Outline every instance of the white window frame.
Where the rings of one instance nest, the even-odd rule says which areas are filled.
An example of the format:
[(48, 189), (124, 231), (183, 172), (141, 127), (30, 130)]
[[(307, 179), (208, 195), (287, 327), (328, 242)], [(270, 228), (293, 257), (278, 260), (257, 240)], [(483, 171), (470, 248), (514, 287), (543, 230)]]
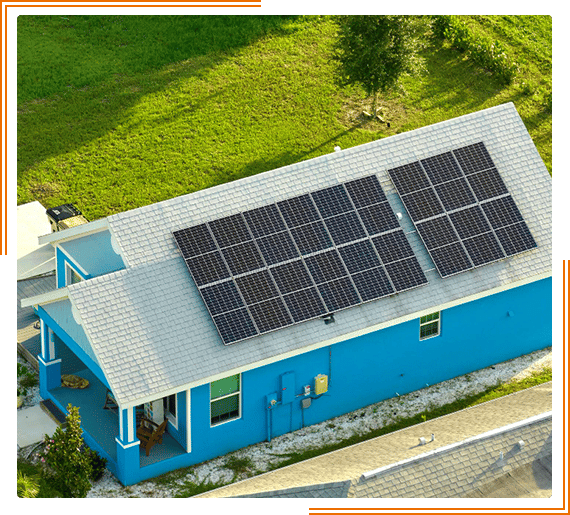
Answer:
[[(419, 337), (420, 341), (428, 340), (428, 339), (440, 336), (441, 332), (441, 310), (436, 312), (429, 313), (419, 318)], [(427, 336), (422, 337), (422, 328), (426, 326), (435, 323), (433, 322), (437, 322), (437, 333), (431, 334)], [(422, 323), (422, 318), (435, 314), (438, 314), (437, 319), (431, 319), (426, 321)]]
[[(174, 396), (175, 408), (176, 412), (176, 416), (175, 416), (166, 408), (165, 407), (164, 411), (166, 417), (175, 429), (178, 429), (178, 415), (179, 411), (178, 400), (178, 392), (173, 394)], [(169, 395), (164, 398), (168, 399)], [(166, 403), (168, 407), (168, 400)]]
[(65, 285), (67, 286), (71, 284), (75, 284), (76, 283), (72, 283), (72, 278), (74, 273), (78, 278), (79, 276), (79, 282), (83, 281), (84, 279), (78, 271), (72, 266), (70, 264), (68, 261), (65, 261)]
[[(211, 388), (212, 382), (209, 383), (210, 395), (210, 400), (209, 404), (210, 410), (210, 427), (215, 427), (231, 422), (241, 419), (242, 415), (242, 390), (243, 386), (242, 381), (242, 374), (241, 373), (235, 374), (226, 377), (231, 377), (234, 375), (239, 375), (239, 391), (223, 396), (212, 399)], [(223, 399), (238, 395), (238, 416), (222, 421), (212, 424), (211, 407), (212, 403)]]

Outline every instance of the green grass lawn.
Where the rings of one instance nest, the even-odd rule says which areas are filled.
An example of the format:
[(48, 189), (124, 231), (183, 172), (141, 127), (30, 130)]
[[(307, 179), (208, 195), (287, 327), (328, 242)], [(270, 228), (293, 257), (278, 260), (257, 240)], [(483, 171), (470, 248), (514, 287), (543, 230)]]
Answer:
[(551, 167), (551, 112), (544, 106), (551, 82), (551, 18), (530, 16), (511, 21), (509, 17), (467, 17), (470, 25), (491, 39), (500, 38), (522, 70), (513, 83), (506, 87), (445, 43), (430, 38), (424, 50), (425, 70), (420, 76), (404, 78), (400, 89), (380, 100), (387, 124), (363, 119), (364, 94), (357, 88), (338, 86), (331, 57), (336, 30), (332, 17), (176, 16), (21, 16), (18, 20), (18, 204), (38, 200), (48, 207), (68, 202), (75, 203), (89, 219), (95, 219), (332, 152), (334, 144), (346, 148), (513, 100), (550, 171)]

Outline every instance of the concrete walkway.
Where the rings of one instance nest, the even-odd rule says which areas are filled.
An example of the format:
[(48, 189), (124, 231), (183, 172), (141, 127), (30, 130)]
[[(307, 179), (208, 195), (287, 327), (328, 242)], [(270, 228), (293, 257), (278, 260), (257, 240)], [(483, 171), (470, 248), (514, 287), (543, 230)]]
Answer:
[[(232, 497), (332, 482), (346, 481), (359, 478), (363, 473), (422, 454), (430, 450), (462, 441), (470, 437), (520, 421), (552, 410), (552, 382), (544, 384), (461, 411), (330, 453), (237, 483), (201, 494), (196, 497)], [(424, 437), (429, 441), (431, 433), (435, 434), (435, 441), (423, 446), (418, 445), (418, 437)]]
[(39, 404), (31, 407), (18, 410), (17, 415), (17, 444), (20, 449), (42, 441), (45, 434), (52, 435), (58, 425), (42, 410)]

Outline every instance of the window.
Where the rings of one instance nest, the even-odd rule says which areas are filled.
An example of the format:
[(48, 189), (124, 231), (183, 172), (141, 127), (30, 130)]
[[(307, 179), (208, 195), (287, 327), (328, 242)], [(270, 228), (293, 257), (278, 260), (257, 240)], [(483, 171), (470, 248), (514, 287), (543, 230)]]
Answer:
[(424, 316), (420, 318), (420, 340), (426, 339), (432, 337), (440, 335), (440, 312), (436, 312), (431, 314)]
[(210, 395), (211, 399), (210, 403), (211, 425), (216, 425), (240, 417), (240, 374), (239, 374), (210, 383)]
[(77, 273), (75, 269), (71, 267), (67, 262), (66, 264), (66, 285), (74, 284), (79, 282), (83, 280), (83, 278)]

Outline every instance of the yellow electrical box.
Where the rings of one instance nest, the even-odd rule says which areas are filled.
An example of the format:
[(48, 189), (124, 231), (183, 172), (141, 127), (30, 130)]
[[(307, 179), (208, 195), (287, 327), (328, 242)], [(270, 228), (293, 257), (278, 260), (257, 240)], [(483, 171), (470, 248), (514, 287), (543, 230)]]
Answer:
[(320, 395), (326, 393), (328, 390), (328, 377), (327, 375), (319, 374), (319, 375), (315, 377), (315, 386), (314, 390), (316, 395)]

